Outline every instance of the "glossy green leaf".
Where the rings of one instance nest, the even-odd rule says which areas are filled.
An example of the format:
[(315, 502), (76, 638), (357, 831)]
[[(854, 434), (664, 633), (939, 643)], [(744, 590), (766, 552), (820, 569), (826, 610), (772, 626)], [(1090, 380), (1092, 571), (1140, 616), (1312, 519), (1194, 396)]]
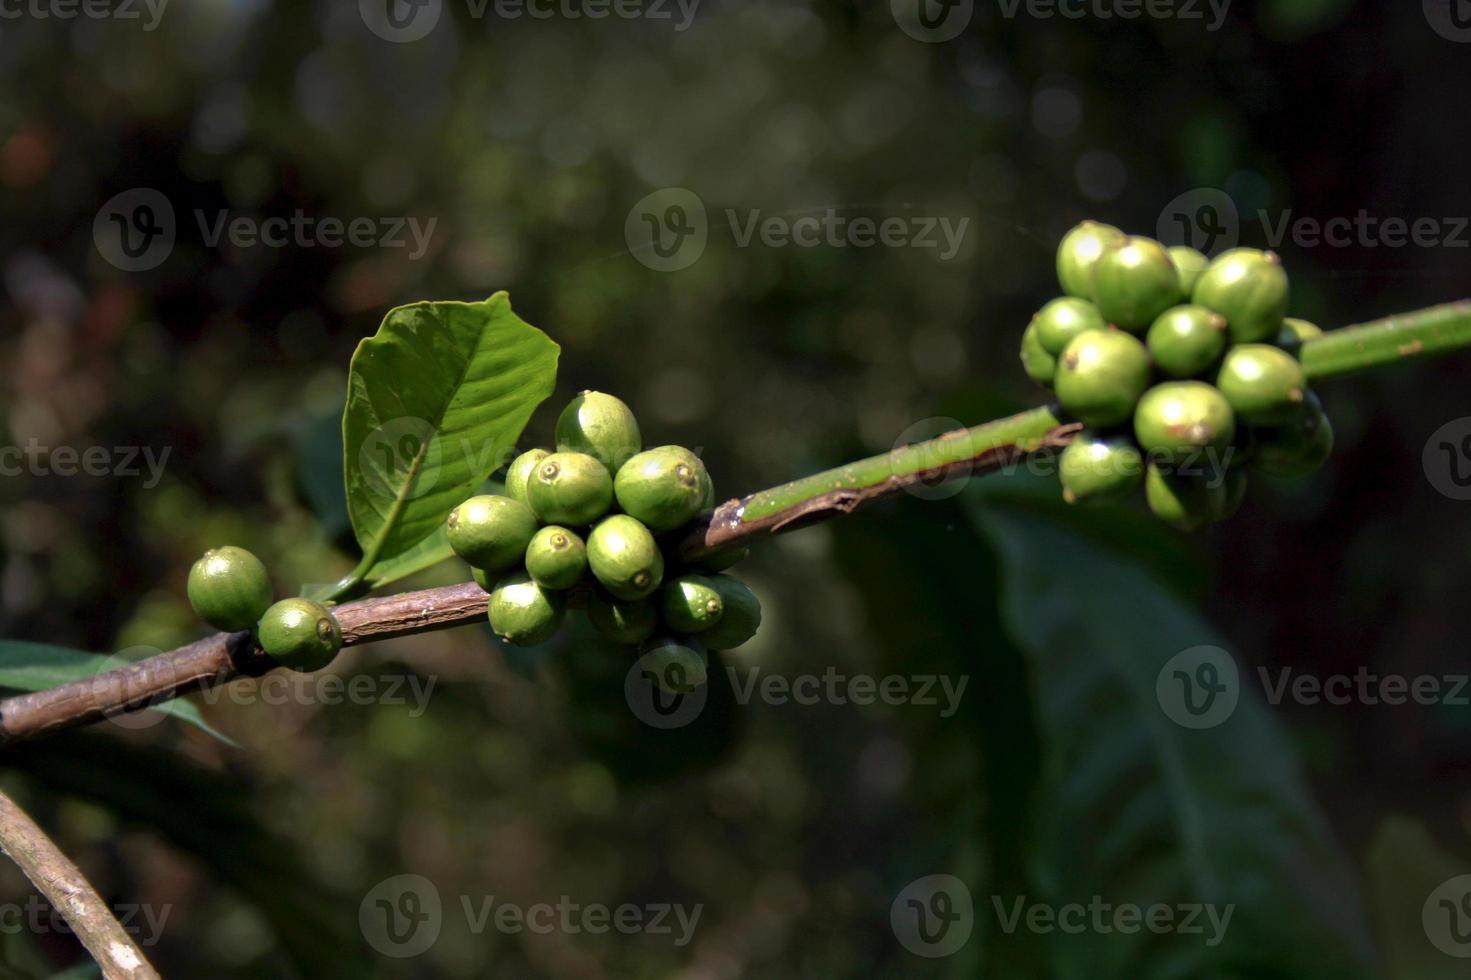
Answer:
[(394, 558), (376, 563), (369, 574), (367, 587), (375, 589), (394, 583), (431, 567), (455, 556), (447, 537), (447, 527), (443, 522), (421, 542)]

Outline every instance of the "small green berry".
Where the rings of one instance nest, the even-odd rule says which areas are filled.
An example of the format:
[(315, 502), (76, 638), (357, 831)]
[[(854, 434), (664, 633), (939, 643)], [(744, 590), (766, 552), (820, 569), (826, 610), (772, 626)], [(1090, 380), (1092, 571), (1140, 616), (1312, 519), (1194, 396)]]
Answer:
[(651, 595), (662, 583), (664, 568), (663, 557), (656, 542), (647, 527), (631, 516), (619, 514), (606, 518), (593, 529), (587, 540), (587, 550), (590, 568), (600, 583), (615, 597), (626, 600), (636, 600)]
[(1264, 344), (1241, 344), (1232, 348), (1227, 354), (1216, 379), (1216, 386), (1229, 403), (1238, 418), (1252, 425), (1266, 425), (1283, 423), (1293, 420), (1304, 400), (1307, 382), (1302, 367), (1294, 356), (1278, 347)]
[(601, 590), (595, 590), (588, 601), (587, 610), (588, 619), (601, 636), (613, 643), (628, 645), (638, 644), (651, 637), (657, 630), (659, 623), (658, 609), (652, 599), (622, 600), (606, 594)]
[(514, 459), (508, 468), (505, 480), (505, 495), (519, 502), (530, 506), (528, 491), (528, 481), (538, 465), (550, 454), (546, 449), (534, 448), (521, 454)]
[(456, 554), (472, 566), (491, 573), (497, 573), (519, 564), (537, 527), (536, 517), (528, 506), (508, 497), (496, 495), (478, 495), (465, 500), (449, 514), (447, 521), (449, 543)]
[(665, 638), (647, 640), (640, 649), (639, 664), (645, 674), (666, 694), (688, 694), (706, 682), (708, 658), (705, 645), (695, 638)]
[(1176, 246), (1168, 249), (1168, 253), (1178, 272), (1181, 291), (1184, 297), (1190, 297), (1199, 278), (1209, 264), (1209, 260), (1202, 252), (1187, 246)]
[(261, 618), (257, 626), (257, 637), (263, 650), (282, 665), (299, 672), (311, 672), (327, 667), (343, 645), (340, 627), (328, 609), (319, 603), (302, 598), (287, 598), (272, 605)]
[(1124, 233), (1116, 227), (1089, 220), (1081, 223), (1068, 232), (1061, 241), (1057, 255), (1057, 271), (1060, 284), (1067, 295), (1089, 300), (1093, 300), (1093, 268), (1104, 251), (1125, 239)]
[(525, 567), (531, 578), (544, 588), (556, 590), (569, 589), (579, 581), (587, 569), (586, 547), (581, 537), (567, 528), (549, 524), (536, 532), (528, 546), (525, 555)]
[(638, 453), (620, 468), (614, 482), (614, 493), (621, 509), (654, 531), (668, 531), (683, 525), (700, 512), (711, 489), (711, 482), (704, 464), (690, 450), (677, 446), (664, 446)]
[(245, 549), (233, 545), (209, 550), (190, 568), (187, 584), (187, 595), (192, 608), (205, 622), (219, 630), (234, 632), (252, 628), (271, 604), (273, 592), (267, 569), (257, 557)]
[(1105, 320), (1121, 329), (1136, 333), (1147, 329), (1160, 314), (1184, 300), (1178, 273), (1165, 248), (1156, 241), (1140, 237), (1131, 237), (1107, 251), (1100, 257), (1094, 270), (1095, 301)]
[(720, 621), (724, 611), (721, 595), (707, 577), (695, 574), (685, 574), (666, 582), (660, 590), (660, 609), (664, 623), (674, 632), (685, 634), (698, 633), (710, 628)]
[(1273, 253), (1238, 247), (1214, 259), (1201, 276), (1192, 295), (1194, 303), (1211, 308), (1226, 318), (1234, 343), (1247, 343), (1263, 341), (1276, 336), (1283, 325), (1289, 292), (1288, 281), (1279, 258)]
[(1031, 325), (1036, 331), (1036, 338), (1047, 353), (1054, 357), (1058, 356), (1073, 338), (1089, 329), (1104, 329), (1107, 325), (1097, 307), (1089, 301), (1071, 297), (1063, 297), (1050, 301), (1034, 317)]
[(608, 470), (597, 458), (584, 453), (559, 451), (544, 458), (534, 471), (528, 483), (529, 502), (536, 515), (544, 522), (577, 526), (589, 525), (607, 513), (613, 502), (613, 482)]
[(1222, 513), (1227, 494), (1223, 475), (1217, 473), (1203, 474), (1173, 472), (1158, 464), (1151, 462), (1145, 477), (1146, 500), (1152, 513), (1162, 520), (1182, 530), (1193, 531), (1209, 523)]
[(713, 575), (709, 580), (720, 596), (723, 606), (723, 614), (715, 625), (699, 634), (699, 638), (710, 650), (727, 650), (739, 647), (755, 636), (762, 622), (762, 608), (758, 597), (742, 582), (732, 575)]
[(1139, 444), (1152, 458), (1181, 462), (1196, 459), (1204, 452), (1220, 463), (1237, 430), (1234, 415), (1229, 403), (1214, 386), (1198, 381), (1180, 381), (1161, 384), (1151, 389), (1140, 399), (1134, 418), (1135, 434)]
[(1334, 435), (1331, 423), (1316, 396), (1309, 391), (1303, 404), (1292, 420), (1284, 425), (1255, 428), (1256, 450), (1252, 462), (1261, 471), (1270, 475), (1285, 478), (1301, 478), (1316, 472), (1331, 456), (1334, 445)]
[(565, 614), (565, 598), (561, 593), (544, 588), (536, 583), (523, 569), (509, 573), (499, 580), (491, 594), (488, 606), (488, 619), (493, 632), (510, 644), (517, 646), (533, 646), (545, 642), (553, 636), (561, 624)]
[(1085, 431), (1062, 451), (1059, 461), (1059, 474), (1065, 500), (1070, 503), (1093, 499), (1108, 499), (1138, 486), (1143, 476), (1144, 462), (1138, 447), (1129, 439), (1122, 437), (1104, 437)]
[(555, 437), (558, 451), (584, 453), (598, 459), (610, 472), (614, 472), (642, 448), (640, 429), (633, 412), (623, 401), (612, 395), (588, 390), (574, 397), (559, 416), (555, 426)]
[(750, 551), (749, 547), (729, 548), (716, 552), (694, 562), (694, 566), (700, 570), (710, 573), (725, 571), (749, 557)]
[(1025, 372), (1031, 379), (1040, 384), (1049, 387), (1053, 384), (1057, 365), (1057, 359), (1045, 350), (1037, 336), (1035, 323), (1028, 325), (1022, 336), (1020, 355), (1020, 359)]
[(1172, 378), (1190, 378), (1201, 374), (1214, 364), (1225, 349), (1228, 337), (1225, 319), (1207, 308), (1194, 305), (1181, 305), (1166, 311), (1153, 322), (1146, 336), (1146, 344), (1160, 372)]
[(496, 573), (489, 573), (475, 567), (471, 566), (471, 573), (473, 581), (484, 591), (487, 593), (493, 592), (495, 585)]
[(1297, 356), (1303, 344), (1323, 335), (1323, 330), (1315, 324), (1301, 319), (1288, 317), (1284, 319), (1282, 328), (1278, 333), (1275, 341), (1276, 345)]
[(1062, 407), (1087, 425), (1105, 427), (1121, 423), (1128, 419), (1138, 399), (1148, 386), (1152, 367), (1148, 351), (1137, 338), (1117, 330), (1094, 330), (1076, 337), (1068, 346), (1059, 360), (1055, 384), (1056, 395)]

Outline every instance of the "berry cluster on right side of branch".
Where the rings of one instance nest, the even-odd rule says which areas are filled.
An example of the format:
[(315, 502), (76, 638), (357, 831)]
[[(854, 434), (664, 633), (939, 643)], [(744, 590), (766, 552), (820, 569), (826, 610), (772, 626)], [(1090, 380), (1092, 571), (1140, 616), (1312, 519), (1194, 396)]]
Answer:
[(1150, 511), (1172, 525), (1189, 531), (1231, 517), (1245, 496), (1248, 468), (1283, 477), (1302, 477), (1321, 467), (1333, 450), (1333, 429), (1296, 356), (1303, 342), (1323, 333), (1308, 321), (1286, 317), (1289, 282), (1276, 254), (1248, 248), (1233, 249), (1212, 260), (1190, 247), (1169, 247), (1098, 222), (1084, 221), (1062, 238), (1056, 266), (1064, 295), (1041, 308), (1022, 335), (1021, 360), (1027, 375), (1053, 390), (1062, 411), (1089, 427), (1061, 453), (1058, 472), (1068, 502), (1114, 498), (1143, 484)]

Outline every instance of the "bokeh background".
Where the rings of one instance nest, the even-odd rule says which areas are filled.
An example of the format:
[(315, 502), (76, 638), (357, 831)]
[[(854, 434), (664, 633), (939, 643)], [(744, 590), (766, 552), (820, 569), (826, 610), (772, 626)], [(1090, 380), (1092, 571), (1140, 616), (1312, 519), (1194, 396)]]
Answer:
[[(106, 475), (17, 472), (0, 479), (1, 636), (107, 654), (168, 649), (202, 635), (183, 594), (188, 566), (206, 546), (238, 542), (264, 557), (283, 594), (340, 577), (357, 559), (341, 499), (339, 422), (349, 355), (394, 304), (510, 292), (517, 312), (563, 345), (557, 395), (538, 412), (520, 445), (546, 444), (560, 403), (588, 386), (621, 394), (653, 440), (698, 446), (726, 497), (1038, 403), (1014, 356), (1027, 317), (1056, 292), (1051, 253), (1060, 234), (1084, 216), (1221, 250), (1222, 234), (1280, 251), (1293, 278), (1295, 314), (1335, 327), (1468, 295), (1471, 51), (1463, 3), (1284, 0), (1181, 5), (1132, 20), (991, 1), (925, 10), (961, 32), (923, 28), (903, 2), (726, 2), (632, 7), (639, 17), (516, 16), (456, 0), (393, 9), (439, 20), (418, 40), (385, 40), (381, 4), (208, 0), (71, 18), (31, 5), (0, 22), (0, 441), (10, 447), (106, 447)], [(1240, 517), (1191, 540), (1153, 525), (1137, 507), (1063, 514), (1050, 480), (1018, 473), (898, 501), (772, 542), (743, 566), (766, 604), (766, 628), (726, 662), (740, 674), (968, 678), (959, 706), (739, 703), (719, 671), (698, 721), (672, 733), (641, 725), (622, 700), (623, 661), (575, 631), (536, 651), (506, 651), (478, 627), (354, 648), (330, 672), (363, 679), (354, 699), (311, 679), (193, 701), (231, 745), (180, 721), (100, 727), (5, 752), (0, 777), (114, 902), (135, 906), (148, 951), (167, 977), (1160, 977), (1459, 977), (1431, 892), (1471, 868), (1471, 715), (1454, 677), (1466, 673), (1467, 504), (1439, 492), (1422, 462), (1432, 432), (1471, 413), (1463, 357), (1337, 382), (1323, 389), (1340, 447), (1323, 473), (1297, 484), (1257, 481)], [(839, 215), (965, 222), (959, 248), (771, 245), (736, 234), (752, 219), (829, 210)], [(1112, 903), (1234, 906), (1226, 936), (1004, 926), (1015, 898), (1053, 909), (1097, 895)], [(699, 908), (693, 935), (507, 931), (474, 919), (487, 900), (499, 903)], [(1240, 666), (1240, 705), (1218, 728), (1194, 732), (1171, 721), (1154, 684), (1167, 659), (1198, 644), (1223, 646)], [(297, 215), (433, 225), (426, 245), (232, 244), (205, 234), (221, 214), (253, 220)], [(664, 272), (625, 235), (646, 196), (674, 187), (703, 202), (709, 240), (687, 267)], [(1351, 675), (1446, 678), (1436, 704), (1266, 702), (1266, 677)], [(973, 905), (959, 950), (919, 956), (895, 926), (907, 885), (938, 873), (961, 881)], [(161, 193), (174, 214), (174, 245), (152, 268), (121, 269), (104, 254), (107, 202), (140, 187)], [(42, 977), (86, 961), (70, 936), (6, 916), (0, 942), (5, 976)], [(372, 924), (375, 895), (404, 912), (398, 875), (440, 896), (437, 941), (414, 956)], [(1434, 242), (1395, 248), (1370, 233), (1336, 245), (1269, 231), (1357, 215), (1437, 222)], [(24, 907), (34, 890), (10, 866), (0, 871), (4, 908)], [(446, 562), (409, 584), (459, 582), (465, 569)]]

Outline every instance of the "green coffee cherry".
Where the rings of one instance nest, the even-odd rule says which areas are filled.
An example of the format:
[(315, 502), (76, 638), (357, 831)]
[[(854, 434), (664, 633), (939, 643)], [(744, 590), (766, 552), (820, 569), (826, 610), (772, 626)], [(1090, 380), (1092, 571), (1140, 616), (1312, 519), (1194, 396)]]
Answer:
[(555, 437), (558, 451), (582, 453), (592, 456), (604, 464), (611, 474), (642, 449), (640, 430), (633, 412), (623, 401), (612, 395), (588, 390), (573, 398), (560, 415), (555, 426)]
[(1104, 251), (1124, 240), (1125, 236), (1118, 228), (1089, 220), (1080, 223), (1063, 237), (1057, 253), (1057, 271), (1060, 284), (1067, 295), (1092, 300), (1094, 295), (1093, 286), (1094, 267)]
[(701, 511), (714, 509), (716, 503), (716, 496), (713, 484), (713, 480), (709, 478), (707, 473), (705, 484), (705, 492), (701, 504)]
[(614, 515), (605, 519), (594, 528), (587, 541), (589, 565), (595, 577), (616, 598), (627, 600), (641, 599), (652, 594), (662, 582), (664, 567), (663, 557), (651, 533), (642, 523), (628, 515)]
[(245, 549), (233, 545), (209, 550), (190, 568), (187, 584), (187, 595), (192, 608), (205, 622), (219, 630), (234, 632), (252, 628), (272, 603), (273, 591), (267, 570), (257, 557)]
[(1191, 296), (1200, 276), (1208, 266), (1209, 260), (1202, 252), (1187, 246), (1176, 246), (1168, 249), (1168, 253), (1178, 272), (1180, 288), (1183, 296), (1187, 298)]
[(1062, 407), (1087, 425), (1101, 427), (1116, 425), (1128, 419), (1138, 399), (1148, 386), (1152, 367), (1148, 351), (1137, 338), (1117, 330), (1097, 330), (1081, 334), (1070, 343), (1059, 360), (1055, 383), (1055, 392)]
[(639, 665), (665, 694), (689, 694), (707, 681), (708, 659), (705, 644), (694, 638), (674, 639), (666, 637), (648, 640), (640, 649)]
[(663, 446), (638, 453), (620, 468), (614, 482), (614, 493), (621, 509), (654, 531), (668, 531), (685, 524), (702, 509), (711, 485), (704, 464), (690, 450), (677, 446)]
[(1138, 447), (1129, 439), (1121, 437), (1101, 437), (1094, 433), (1084, 432), (1064, 449), (1059, 460), (1059, 474), (1065, 500), (1070, 503), (1111, 498), (1138, 486), (1143, 476), (1144, 462)]
[(713, 575), (709, 581), (720, 595), (723, 606), (723, 614), (715, 625), (699, 634), (699, 638), (710, 650), (727, 650), (739, 647), (755, 636), (762, 622), (762, 611), (759, 598), (742, 582), (732, 575)]
[(331, 663), (343, 644), (340, 627), (328, 609), (319, 603), (302, 598), (287, 598), (272, 605), (261, 618), (257, 626), (257, 637), (263, 650), (282, 665), (299, 672), (310, 672), (322, 669)]
[(1252, 425), (1268, 425), (1289, 422), (1296, 416), (1305, 398), (1307, 382), (1301, 365), (1292, 355), (1277, 347), (1264, 344), (1243, 344), (1233, 347), (1227, 354), (1216, 379), (1216, 386), (1229, 403), (1238, 418)]
[(533, 580), (544, 588), (563, 591), (576, 585), (587, 569), (586, 547), (581, 537), (567, 528), (549, 524), (536, 532), (528, 546), (525, 555), (525, 568)]
[(1107, 325), (1097, 307), (1092, 302), (1072, 297), (1062, 297), (1051, 301), (1034, 316), (1031, 325), (1036, 331), (1036, 338), (1047, 353), (1055, 357), (1060, 354), (1074, 337), (1090, 329), (1104, 329)]
[(517, 646), (534, 646), (545, 642), (553, 636), (561, 624), (565, 614), (565, 598), (563, 594), (541, 587), (522, 569), (509, 573), (500, 579), (492, 592), (488, 606), (488, 618), (493, 632), (510, 644)]
[(589, 525), (607, 513), (613, 502), (613, 484), (608, 469), (593, 456), (578, 452), (559, 452), (547, 456), (535, 469), (528, 483), (529, 502), (536, 515), (544, 522), (576, 526)]
[(1152, 457), (1178, 462), (1198, 459), (1202, 452), (1220, 462), (1236, 431), (1234, 413), (1225, 398), (1211, 385), (1197, 381), (1166, 382), (1151, 389), (1140, 399), (1134, 418), (1135, 435), (1140, 446)]
[(1282, 328), (1278, 333), (1276, 340), (1276, 345), (1297, 356), (1303, 344), (1323, 335), (1323, 330), (1315, 324), (1305, 320), (1290, 317), (1284, 319)]
[(1027, 327), (1022, 336), (1020, 359), (1025, 372), (1033, 381), (1048, 387), (1053, 384), (1057, 363), (1056, 358), (1045, 349), (1038, 338), (1035, 323)]
[(505, 495), (519, 502), (530, 506), (528, 491), (528, 482), (536, 467), (550, 454), (546, 449), (534, 448), (523, 453), (516, 457), (508, 468), (505, 480)]
[(496, 495), (478, 495), (465, 500), (449, 514), (447, 521), (449, 543), (456, 554), (472, 566), (491, 573), (503, 571), (520, 563), (537, 526), (536, 516), (528, 506), (508, 497)]
[(1132, 237), (1103, 253), (1094, 270), (1095, 302), (1106, 321), (1128, 331), (1137, 333), (1147, 329), (1160, 314), (1183, 301), (1178, 272), (1164, 247), (1150, 238)]
[(489, 573), (477, 568), (471, 566), (471, 570), (472, 578), (481, 589), (487, 593), (493, 592), (496, 579), (498, 573)]
[(708, 629), (720, 621), (724, 611), (722, 599), (711, 580), (702, 575), (685, 574), (666, 582), (660, 590), (660, 610), (664, 623), (674, 632), (686, 634), (698, 633)]
[(1181, 305), (1168, 310), (1156, 319), (1146, 335), (1146, 345), (1161, 373), (1174, 378), (1190, 378), (1203, 373), (1217, 360), (1225, 349), (1228, 338), (1226, 320), (1206, 307), (1193, 305)]
[(1237, 343), (1252, 343), (1275, 337), (1283, 325), (1289, 292), (1288, 281), (1279, 258), (1273, 253), (1238, 247), (1214, 259), (1201, 276), (1192, 295), (1194, 303), (1211, 308), (1226, 318), (1233, 341)]
[(659, 623), (659, 615), (657, 607), (652, 599), (626, 601), (606, 594), (599, 590), (595, 590), (589, 599), (586, 612), (589, 620), (600, 635), (611, 642), (626, 645), (638, 644), (650, 638), (657, 630)]
[(1284, 425), (1255, 429), (1257, 442), (1253, 465), (1269, 475), (1286, 478), (1301, 478), (1316, 472), (1331, 456), (1334, 445), (1334, 436), (1332, 426), (1317, 397), (1309, 391), (1299, 411), (1292, 421)]
[(1222, 513), (1227, 495), (1223, 476), (1218, 474), (1208, 475), (1187, 474), (1173, 472), (1155, 463), (1151, 463), (1145, 477), (1146, 499), (1152, 513), (1164, 521), (1182, 530), (1193, 531), (1209, 523)]

